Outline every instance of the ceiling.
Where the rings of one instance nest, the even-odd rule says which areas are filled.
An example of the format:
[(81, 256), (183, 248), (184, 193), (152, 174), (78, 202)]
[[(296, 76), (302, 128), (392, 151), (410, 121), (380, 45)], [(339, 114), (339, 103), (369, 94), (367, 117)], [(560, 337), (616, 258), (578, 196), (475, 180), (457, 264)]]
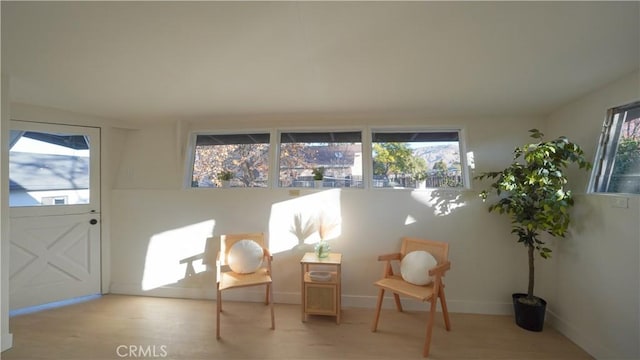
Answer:
[(640, 68), (640, 2), (246, 2), (2, 2), (2, 72), (10, 75), (10, 100), (117, 119), (147, 121), (174, 119), (211, 119), (233, 116), (293, 115), (301, 117), (379, 114), (412, 114), (440, 116), (542, 115)]

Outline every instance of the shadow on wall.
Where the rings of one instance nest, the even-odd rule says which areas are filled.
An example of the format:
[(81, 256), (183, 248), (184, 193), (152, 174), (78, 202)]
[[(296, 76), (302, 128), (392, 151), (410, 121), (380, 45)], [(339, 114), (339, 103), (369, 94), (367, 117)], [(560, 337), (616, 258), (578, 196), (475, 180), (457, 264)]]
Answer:
[(310, 250), (314, 244), (322, 240), (329, 241), (338, 238), (342, 232), (342, 219), (340, 201), (341, 189), (332, 189), (273, 204), (271, 208), (269, 223), (269, 246), (272, 254), (293, 250), (308, 248)]
[[(215, 283), (215, 271), (210, 271), (214, 267), (219, 245), (219, 237), (213, 237), (216, 222), (212, 219), (155, 234), (150, 238), (145, 259), (141, 288), (144, 292), (173, 284), (179, 284), (183, 287), (198, 287)], [(313, 245), (321, 240), (330, 240), (338, 238), (341, 233), (342, 221), (340, 203), (340, 189), (332, 189), (277, 203), (272, 205), (269, 223), (269, 246), (272, 254), (293, 250), (313, 251)]]
[[(141, 290), (148, 291), (172, 284), (179, 284), (183, 287), (198, 287), (215, 283), (215, 272), (211, 271), (219, 248), (218, 237), (213, 237), (216, 221), (212, 219), (155, 234), (149, 240), (144, 266)], [(269, 247), (273, 255), (290, 251), (303, 252), (312, 251), (315, 244), (321, 241), (337, 241), (342, 233), (343, 221), (341, 205), (341, 189), (331, 189), (272, 204), (269, 219)], [(465, 192), (459, 190), (436, 189), (428, 191), (412, 191), (410, 197), (419, 203), (433, 210), (435, 216), (447, 216), (465, 205)], [(417, 213), (412, 215), (407, 212), (404, 226), (417, 222), (424, 217)], [(399, 194), (381, 193), (385, 196), (395, 196)]]
[(466, 201), (464, 198), (465, 192), (459, 190), (437, 189), (431, 192), (430, 198), (433, 209), (436, 216), (442, 216), (449, 215), (457, 209), (466, 205)]
[(415, 200), (433, 209), (433, 214), (437, 216), (446, 216), (451, 214), (458, 209), (465, 206), (468, 200), (466, 195), (468, 192), (458, 189), (453, 190), (451, 189), (434, 189), (427, 191), (415, 191), (411, 193), (411, 197)]

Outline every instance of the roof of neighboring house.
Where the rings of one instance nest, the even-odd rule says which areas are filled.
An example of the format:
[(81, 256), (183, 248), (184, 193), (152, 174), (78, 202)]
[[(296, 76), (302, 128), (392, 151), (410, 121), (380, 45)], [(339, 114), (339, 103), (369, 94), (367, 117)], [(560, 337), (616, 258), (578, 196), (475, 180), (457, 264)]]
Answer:
[(70, 190), (85, 189), (89, 188), (89, 158), (85, 157), (18, 152), (11, 152), (9, 157), (10, 159), (9, 171), (10, 183), (10, 190), (40, 191), (47, 190)]

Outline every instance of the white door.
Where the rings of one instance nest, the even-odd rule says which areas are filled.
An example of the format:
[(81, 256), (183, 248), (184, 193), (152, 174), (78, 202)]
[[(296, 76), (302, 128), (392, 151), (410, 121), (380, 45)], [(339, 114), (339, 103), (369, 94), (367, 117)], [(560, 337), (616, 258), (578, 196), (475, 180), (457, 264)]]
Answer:
[(10, 194), (10, 265), (9, 300), (10, 310), (99, 293), (101, 288), (100, 211), (100, 130), (96, 128), (16, 121), (12, 121), (9, 158)]

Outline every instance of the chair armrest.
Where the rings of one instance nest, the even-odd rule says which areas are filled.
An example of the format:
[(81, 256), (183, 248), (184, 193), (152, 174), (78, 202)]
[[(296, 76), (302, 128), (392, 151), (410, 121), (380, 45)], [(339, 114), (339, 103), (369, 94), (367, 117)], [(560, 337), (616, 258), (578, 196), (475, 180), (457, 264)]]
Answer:
[(451, 265), (450, 261), (446, 261), (429, 270), (429, 275), (432, 276), (436, 275), (439, 276), (444, 276), (444, 273), (448, 270), (449, 270)]
[(381, 255), (378, 257), (378, 261), (386, 261), (384, 268), (383, 277), (389, 277), (393, 275), (393, 269), (391, 263), (392, 260), (400, 260), (401, 258), (401, 254), (399, 253), (390, 253), (392, 254), (387, 254)]
[(378, 261), (384, 261), (397, 260), (401, 260), (401, 254), (399, 253), (392, 253), (390, 254), (386, 254), (378, 256)]
[(268, 271), (271, 272), (271, 263), (273, 259), (273, 256), (267, 248), (263, 247), (263, 258), (266, 259)]

